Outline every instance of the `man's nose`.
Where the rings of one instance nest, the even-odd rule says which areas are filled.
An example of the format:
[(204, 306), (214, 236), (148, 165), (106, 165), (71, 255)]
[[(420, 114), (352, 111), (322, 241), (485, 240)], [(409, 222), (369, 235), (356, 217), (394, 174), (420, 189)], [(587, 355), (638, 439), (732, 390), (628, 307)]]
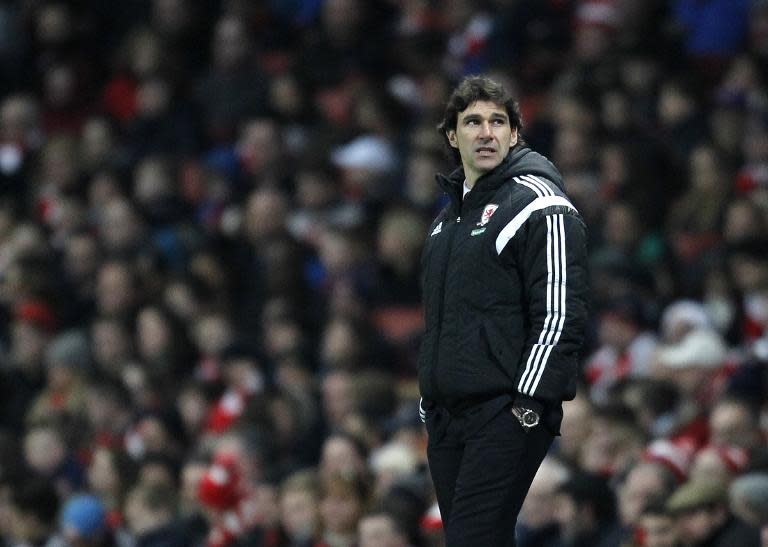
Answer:
[(492, 134), (491, 131), (490, 123), (488, 121), (484, 121), (481, 125), (480, 132), (480, 137), (485, 138), (490, 138)]

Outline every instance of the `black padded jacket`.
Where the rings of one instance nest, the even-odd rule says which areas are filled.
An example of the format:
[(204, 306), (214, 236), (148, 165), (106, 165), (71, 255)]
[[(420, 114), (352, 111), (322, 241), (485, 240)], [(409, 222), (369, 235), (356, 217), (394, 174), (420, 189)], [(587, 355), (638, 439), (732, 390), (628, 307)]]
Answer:
[(548, 159), (526, 147), (518, 144), (495, 169), (479, 178), (471, 191), (462, 199), (464, 175), (460, 167), (448, 177), (438, 175), (438, 182), (452, 199), (430, 226), (422, 258), (422, 293), (426, 326), (418, 360), (418, 370), (422, 415), (436, 404), (453, 410), (508, 393), (516, 404), (561, 417), (561, 402), (575, 396), (578, 358), (587, 316), (586, 225), (565, 193), (561, 175)]

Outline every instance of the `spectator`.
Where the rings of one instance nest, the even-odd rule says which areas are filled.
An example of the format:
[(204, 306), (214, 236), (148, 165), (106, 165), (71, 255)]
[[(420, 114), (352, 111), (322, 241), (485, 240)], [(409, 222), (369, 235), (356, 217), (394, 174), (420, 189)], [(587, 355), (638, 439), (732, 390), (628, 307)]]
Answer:
[(369, 502), (368, 487), (363, 477), (352, 475), (331, 474), (322, 479), (319, 505), (322, 533), (322, 539), (326, 544), (336, 547), (352, 547), (358, 541), (357, 524), (360, 518), (364, 514)]
[(556, 518), (560, 528), (560, 541), (558, 545), (563, 547), (592, 546), (602, 546), (616, 524), (615, 519), (615, 505), (614, 496), (606, 481), (599, 477), (583, 474), (577, 474), (571, 476), (560, 488), (555, 507)]
[(188, 539), (176, 520), (176, 502), (172, 488), (166, 485), (145, 485), (139, 484), (127, 494), (125, 510), (128, 529), (136, 539), (136, 547), (180, 547), (190, 544)]
[(617, 491), (619, 526), (611, 535), (612, 544), (618, 544), (631, 538), (645, 509), (658, 500), (666, 499), (677, 488), (677, 481), (673, 473), (661, 463), (645, 462), (639, 462), (630, 468), (619, 484)]
[(768, 532), (766, 526), (768, 515), (768, 477), (763, 473), (754, 472), (745, 474), (734, 481), (729, 488), (729, 503), (731, 512), (739, 519), (752, 526), (760, 528), (761, 538), (761, 547), (766, 544)]
[(556, 546), (558, 541), (558, 524), (556, 512), (551, 510), (555, 506), (558, 492), (569, 479), (569, 471), (561, 462), (551, 457), (547, 457), (542, 462), (534, 478), (524, 503), (520, 512), (517, 541), (520, 546)]
[(643, 545), (647, 547), (679, 547), (682, 545), (679, 539), (679, 533), (677, 529), (674, 517), (670, 511), (661, 503), (655, 503), (646, 507), (640, 517), (639, 525), (639, 529), (643, 539)]
[(319, 488), (318, 479), (312, 471), (304, 470), (289, 475), (282, 483), (280, 489), (280, 502), (282, 533), (286, 547), (313, 547), (319, 543), (320, 521), (318, 508), (319, 500)]
[(676, 518), (680, 539), (685, 545), (705, 545), (724, 546), (733, 545), (756, 546), (760, 544), (759, 531), (735, 520), (727, 506), (727, 489), (720, 483), (708, 479), (704, 481), (691, 481), (679, 487), (668, 500), (667, 505), (669, 510)]
[(361, 518), (358, 525), (359, 547), (409, 547), (405, 533), (399, 529), (396, 521), (392, 516), (385, 513), (369, 513)]
[(116, 545), (115, 538), (108, 528), (105, 508), (96, 496), (84, 494), (79, 494), (68, 499), (62, 508), (59, 524), (62, 533), (68, 544), (74, 547), (112, 547)]

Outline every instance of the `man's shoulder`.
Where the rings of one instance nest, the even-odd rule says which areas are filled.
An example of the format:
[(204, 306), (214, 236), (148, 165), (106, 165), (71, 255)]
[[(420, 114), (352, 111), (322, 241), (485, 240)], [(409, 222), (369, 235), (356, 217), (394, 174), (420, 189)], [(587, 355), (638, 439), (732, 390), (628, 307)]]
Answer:
[(535, 201), (539, 200), (538, 202), (555, 200), (559, 202), (565, 200), (571, 204), (565, 192), (553, 181), (541, 175), (527, 174), (521, 174), (509, 178), (499, 190), (498, 197), (499, 202), (506, 202), (509, 212), (514, 213), (523, 209)]
[(527, 173), (514, 175), (510, 177), (505, 184), (513, 194), (522, 199), (526, 197), (532, 200), (538, 197), (555, 196), (567, 197), (562, 187), (555, 181), (551, 178), (541, 174)]

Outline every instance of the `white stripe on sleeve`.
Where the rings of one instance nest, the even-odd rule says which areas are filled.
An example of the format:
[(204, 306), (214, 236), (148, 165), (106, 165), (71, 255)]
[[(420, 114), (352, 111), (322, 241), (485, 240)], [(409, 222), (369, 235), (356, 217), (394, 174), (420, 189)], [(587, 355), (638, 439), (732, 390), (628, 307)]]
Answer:
[(498, 255), (500, 255), (509, 241), (511, 240), (519, 229), (528, 219), (533, 212), (553, 206), (564, 206), (575, 211), (575, 207), (566, 198), (559, 196), (547, 196), (536, 198), (517, 214), (500, 232), (496, 240), (496, 250)]
[(563, 214), (547, 216), (547, 281), (546, 308), (547, 314), (537, 343), (532, 347), (524, 372), (518, 385), (518, 392), (533, 396), (544, 372), (550, 353), (559, 340), (563, 328), (565, 316), (566, 263), (565, 256), (565, 235)]

